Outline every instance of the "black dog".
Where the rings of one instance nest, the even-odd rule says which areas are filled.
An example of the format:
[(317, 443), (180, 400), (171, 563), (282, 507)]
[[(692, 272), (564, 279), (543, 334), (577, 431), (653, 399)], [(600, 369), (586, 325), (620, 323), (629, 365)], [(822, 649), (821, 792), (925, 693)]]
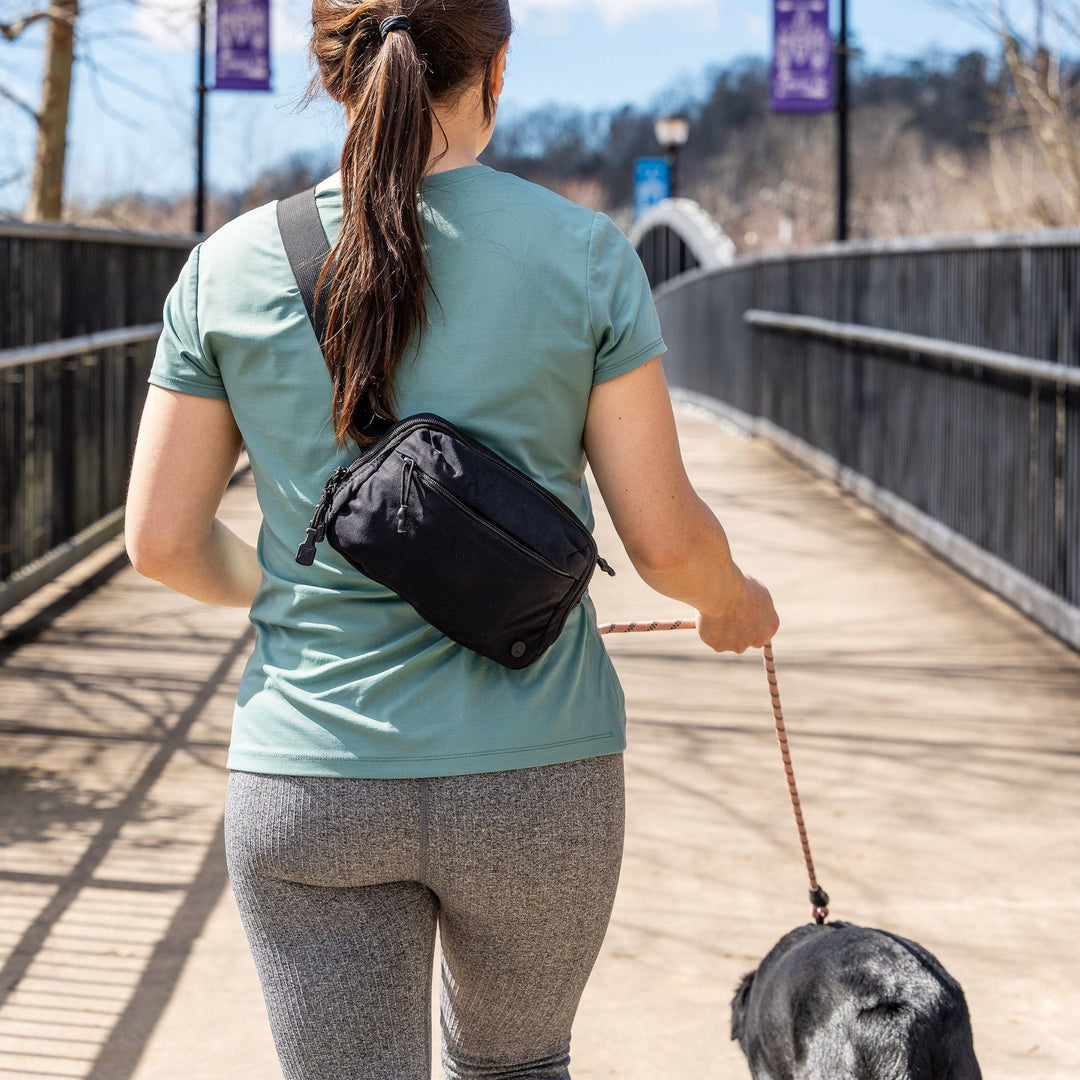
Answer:
[(805, 925), (789, 933), (770, 951), (756, 971), (746, 976), (733, 999), (731, 1037), (739, 1041), (754, 1080), (982, 1080), (974, 1052), (970, 1020), (962, 989), (931, 953), (917, 944), (887, 932), (840, 923)]

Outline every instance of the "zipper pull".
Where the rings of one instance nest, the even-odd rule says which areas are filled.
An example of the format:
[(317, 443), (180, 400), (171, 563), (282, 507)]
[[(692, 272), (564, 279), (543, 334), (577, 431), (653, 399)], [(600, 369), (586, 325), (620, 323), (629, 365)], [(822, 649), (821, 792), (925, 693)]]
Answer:
[(317, 531), (313, 526), (307, 529), (305, 541), (298, 548), (295, 560), (298, 564), (305, 566), (309, 566), (313, 565), (316, 551), (317, 535)]
[(612, 577), (616, 576), (614, 569), (609, 565), (603, 557), (597, 556), (597, 565), (602, 571)]
[(298, 549), (295, 560), (299, 565), (312, 566), (316, 551), (316, 545), (324, 540), (326, 531), (325, 522), (334, 496), (348, 474), (348, 469), (339, 466), (328, 479), (307, 530), (305, 539)]
[(407, 534), (407, 506), (411, 485), (412, 474), (415, 464), (413, 459), (404, 456), (404, 462), (402, 474), (401, 501), (396, 516), (396, 529), (398, 534)]

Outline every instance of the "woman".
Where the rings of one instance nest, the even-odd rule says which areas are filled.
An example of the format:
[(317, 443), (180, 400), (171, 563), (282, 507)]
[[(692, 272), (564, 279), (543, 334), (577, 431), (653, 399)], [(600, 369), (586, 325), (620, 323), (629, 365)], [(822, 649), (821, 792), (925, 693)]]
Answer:
[[(623, 699), (587, 599), (573, 612), (555, 646), (524, 671), (510, 671), (452, 643), (391, 592), (360, 576), (324, 545), (313, 568), (297, 567), (293, 556), (327, 474), (356, 455), (365, 416), (437, 412), (480, 439), (553, 492), (592, 525), (583, 478), (586, 456), (635, 568), (660, 592), (699, 608), (701, 637), (714, 649), (740, 651), (766, 643), (778, 625), (768, 592), (734, 566), (721, 525), (690, 488), (682, 465), (659, 356), (664, 349), (646, 281), (633, 250), (609, 220), (476, 162), (491, 135), (511, 30), (507, 0), (314, 0), (312, 49), (322, 86), (345, 107), (350, 123), (340, 175), (319, 186), (317, 203), (334, 250), (327, 290), (328, 335), (323, 363), (268, 205), (232, 222), (196, 249), (170, 297), (135, 456), (128, 506), (127, 545), (137, 570), (209, 603), (250, 606), (258, 641), (241, 683), (230, 750), (226, 828), (230, 875), (259, 972), (284, 1074), (293, 1079), (427, 1080), (430, 1070), (429, 992), (436, 925), (441, 935), (443, 1060), (447, 1077), (565, 1078), (572, 1017), (606, 929), (618, 875), (622, 838)], [(248, 451), (264, 520), (257, 553), (214, 518), (242, 442)]]

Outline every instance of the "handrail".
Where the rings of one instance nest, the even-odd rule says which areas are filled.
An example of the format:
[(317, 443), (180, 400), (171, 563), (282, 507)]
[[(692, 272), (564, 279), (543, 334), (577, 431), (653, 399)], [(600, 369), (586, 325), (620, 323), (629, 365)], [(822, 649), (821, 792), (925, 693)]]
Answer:
[(101, 226), (92, 226), (53, 222), (27, 222), (15, 219), (9, 220), (0, 219), (0, 238), (35, 239), (66, 241), (79, 241), (144, 247), (173, 248), (180, 250), (190, 250), (204, 238), (201, 234), (165, 233), (145, 232)]
[(863, 345), (895, 352), (945, 359), (974, 367), (1061, 386), (1080, 387), (1080, 368), (1031, 358), (996, 350), (973, 346), (917, 335), (828, 320), (816, 317), (792, 315), (750, 308), (743, 315), (745, 323), (758, 328), (805, 334), (850, 344)]
[(154, 339), (161, 333), (164, 325), (160, 322), (93, 333), (31, 346), (0, 350), (0, 369), (17, 366), (33, 364)]

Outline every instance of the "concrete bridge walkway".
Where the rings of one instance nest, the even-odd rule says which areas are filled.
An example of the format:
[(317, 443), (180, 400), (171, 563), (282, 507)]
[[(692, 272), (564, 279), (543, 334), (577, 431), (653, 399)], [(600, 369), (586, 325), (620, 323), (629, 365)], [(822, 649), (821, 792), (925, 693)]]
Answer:
[[(891, 929), (928, 945), (965, 986), (987, 1080), (1074, 1080), (1080, 1073), (1080, 657), (849, 500), (760, 444), (684, 414), (684, 449), (693, 477), (727, 526), (740, 562), (772, 587), (784, 624), (774, 645), (795, 763), (820, 879), (833, 895), (833, 917)], [(3, 620), (0, 660), (0, 1077), (76, 1077), (91, 1080), (272, 1080), (280, 1075), (223, 867), (220, 835), (225, 754), (233, 688), (252, 639), (243, 613), (202, 608), (135, 576), (114, 546), (98, 555), (96, 575), (70, 598), (60, 586)], [(575, 1080), (739, 1079), (749, 1075), (726, 1029), (732, 988), (782, 933), (809, 917), (803, 867), (777, 751), (760, 657), (716, 658), (689, 633), (608, 639), (626, 688), (630, 719), (628, 838), (623, 881), (607, 943), (581, 1009), (573, 1050)], [(620, 572), (595, 584), (594, 595), (604, 620), (680, 613), (636, 580), (607, 523), (600, 523), (601, 549)], [(249, 481), (241, 481), (227, 495), (227, 517), (251, 535), (259, 522)]]

